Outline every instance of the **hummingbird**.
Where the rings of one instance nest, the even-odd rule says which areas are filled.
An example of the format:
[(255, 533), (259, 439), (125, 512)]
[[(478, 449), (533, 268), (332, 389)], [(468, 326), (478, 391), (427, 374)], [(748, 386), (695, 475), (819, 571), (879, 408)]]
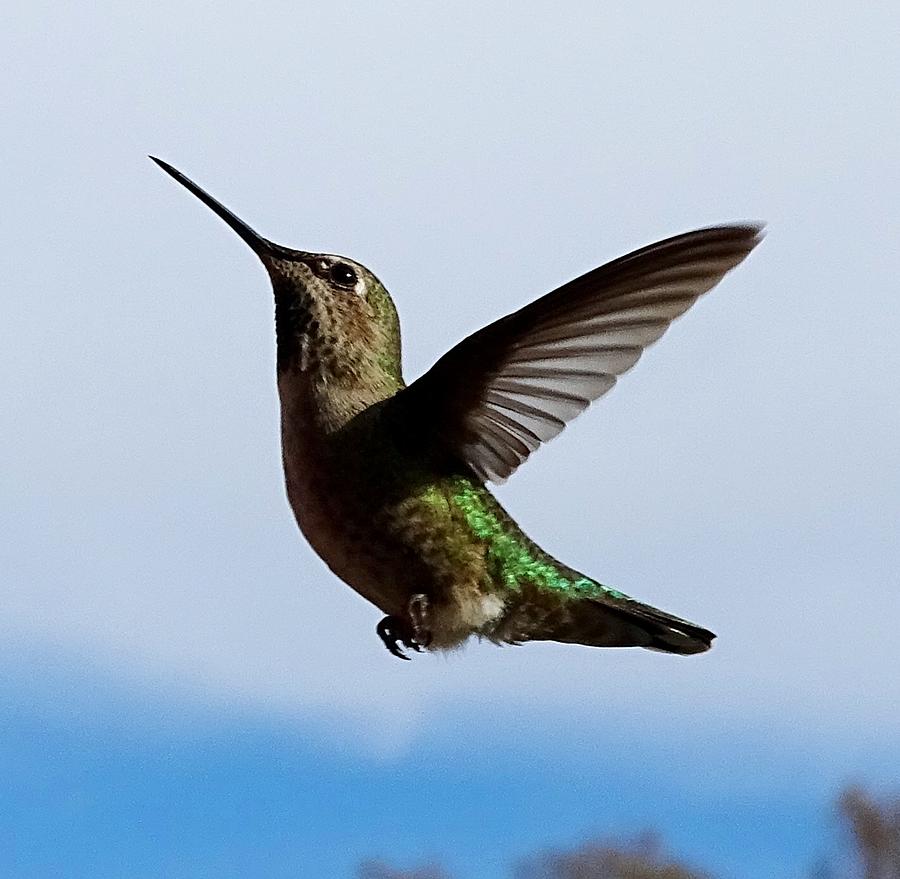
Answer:
[(380, 610), (376, 632), (392, 655), (409, 660), (406, 651), (455, 649), (473, 636), (499, 644), (550, 641), (601, 647), (639, 647), (682, 656), (709, 650), (714, 632), (639, 601), (562, 563), (529, 538), (486, 486), (503, 482), (534, 452), (613, 386), (692, 304), (746, 258), (762, 238), (763, 224), (743, 223), (704, 228), (659, 241), (596, 268), (468, 336), (440, 358), (426, 373), (407, 386), (402, 375), (400, 326), (395, 305), (382, 283), (364, 265), (347, 257), (288, 248), (265, 239), (185, 175), (160, 159), (149, 157), (213, 211), (252, 249), (267, 271), (273, 289), (282, 454), (287, 496), (302, 534), (332, 572)]

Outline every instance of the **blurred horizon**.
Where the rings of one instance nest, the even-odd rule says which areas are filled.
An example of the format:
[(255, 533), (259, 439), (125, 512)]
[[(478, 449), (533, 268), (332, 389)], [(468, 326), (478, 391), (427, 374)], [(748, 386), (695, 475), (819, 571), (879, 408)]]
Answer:
[[(816, 737), (808, 731), (721, 729), (703, 734), (676, 726), (625, 730), (617, 719), (590, 728), (568, 717), (565, 737), (534, 739), (531, 734), (561, 721), (538, 709), (525, 719), (501, 710), (491, 717), (473, 713), (470, 705), (447, 709), (395, 754), (362, 747), (362, 731), (314, 718), (268, 716), (232, 704), (203, 705), (158, 686), (128, 687), (95, 673), (90, 697), (81, 692), (88, 670), (73, 657), (62, 667), (32, 654), (32, 675), (0, 684), (5, 734), (1, 809), (10, 819), (0, 841), (0, 869), (9, 875), (115, 876), (126, 866), (130, 875), (237, 876), (241, 875), (351, 877), (369, 862), (415, 869), (436, 863), (458, 879), (499, 879), (540, 850), (569, 849), (597, 839), (627, 841), (652, 831), (673, 856), (718, 875), (748, 877), (803, 875), (832, 854), (835, 831), (832, 802), (842, 787), (859, 783), (882, 795), (896, 793), (894, 745)], [(490, 737), (499, 727), (507, 738)]]

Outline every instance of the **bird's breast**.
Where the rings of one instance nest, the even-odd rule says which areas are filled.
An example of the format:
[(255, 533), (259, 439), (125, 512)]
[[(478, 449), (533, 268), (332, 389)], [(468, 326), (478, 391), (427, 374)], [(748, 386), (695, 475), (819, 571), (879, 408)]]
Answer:
[(376, 526), (378, 498), (374, 492), (361, 493), (353, 472), (356, 468), (354, 462), (317, 420), (320, 414), (314, 402), (302, 395), (295, 395), (287, 406), (282, 399), (282, 452), (287, 496), (300, 530), (310, 545), (334, 574), (388, 614), (401, 612), (407, 599), (391, 570), (391, 560)]
[(507, 599), (488, 572), (488, 544), (474, 533), (464, 508), (455, 500), (462, 483), (476, 490), (466, 479), (434, 475), (396, 448), (392, 439), (378, 429), (377, 422), (362, 423), (362, 431), (331, 431), (317, 429), (320, 412), (315, 402), (297, 395), (286, 402), (282, 386), (282, 447), (287, 494), (301, 532), (332, 572), (387, 614), (405, 616), (410, 595), (425, 592), (431, 598), (435, 647), (451, 647), (474, 631), (483, 632), (502, 614)]

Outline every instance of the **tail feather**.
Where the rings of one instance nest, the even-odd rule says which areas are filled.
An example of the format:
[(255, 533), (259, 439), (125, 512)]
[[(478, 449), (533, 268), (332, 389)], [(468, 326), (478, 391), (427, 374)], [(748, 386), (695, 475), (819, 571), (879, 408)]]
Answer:
[(565, 619), (560, 621), (550, 636), (554, 640), (591, 646), (618, 647), (637, 646), (652, 650), (681, 655), (689, 655), (704, 652), (710, 648), (714, 633), (693, 623), (671, 615), (651, 606), (626, 598), (603, 597), (583, 599), (574, 603)]

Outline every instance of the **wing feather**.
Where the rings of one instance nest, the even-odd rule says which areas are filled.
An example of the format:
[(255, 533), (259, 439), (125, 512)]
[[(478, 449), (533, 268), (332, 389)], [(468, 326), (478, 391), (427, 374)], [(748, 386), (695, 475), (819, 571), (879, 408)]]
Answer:
[(563, 430), (566, 424), (614, 386), (619, 376), (633, 367), (647, 347), (659, 339), (672, 323), (746, 257), (762, 238), (762, 226), (749, 224), (704, 228), (656, 243), (595, 269), (477, 332), (454, 347), (425, 374), (391, 401), (424, 428), (423, 442), (436, 443), (461, 459), (482, 479), (502, 483), (537, 448)]

